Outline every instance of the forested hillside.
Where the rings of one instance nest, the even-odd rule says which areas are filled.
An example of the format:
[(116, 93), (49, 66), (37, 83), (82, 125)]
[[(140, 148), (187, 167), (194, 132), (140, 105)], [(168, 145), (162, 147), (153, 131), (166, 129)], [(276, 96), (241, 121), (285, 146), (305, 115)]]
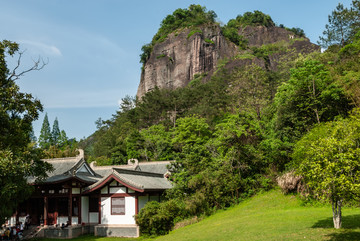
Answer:
[[(358, 122), (360, 115), (356, 108), (360, 106), (359, 63), (360, 44), (359, 19), (360, 1), (354, 1), (351, 10), (339, 7), (329, 16), (329, 22), (319, 42), (327, 50), (321, 54), (315, 46), (302, 52), (305, 33), (301, 29), (275, 25), (270, 16), (258, 11), (245, 13), (229, 21), (221, 30), (222, 35), (237, 46), (238, 51), (236, 55), (220, 59), (212, 71), (194, 74), (192, 81), (182, 88), (155, 88), (145, 93), (141, 100), (129, 96), (123, 99), (119, 111), (108, 121), (97, 120), (97, 131), (79, 144), (84, 148), (89, 161), (96, 161), (98, 165), (122, 164), (131, 158), (147, 161), (176, 160), (171, 168), (174, 187), (166, 193), (166, 201), (161, 203), (150, 202), (139, 214), (136, 220), (145, 234), (163, 234), (169, 231), (176, 221), (197, 215), (208, 214), (214, 210), (232, 205), (260, 190), (267, 190), (275, 185), (277, 177), (290, 170), (299, 171), (308, 187), (315, 190), (309, 194), (317, 194), (316, 190), (333, 189), (331, 185), (316, 187), (310, 183), (326, 183), (326, 177), (322, 180), (312, 179), (311, 157), (315, 156), (310, 147), (315, 145), (314, 141), (331, 135), (335, 138), (345, 137), (348, 129), (340, 128), (345, 123), (351, 123), (353, 133), (342, 150), (351, 150), (352, 160), (360, 160), (359, 147), (348, 143), (360, 143)], [(168, 35), (179, 33), (186, 28), (194, 28), (214, 23), (215, 13), (203, 7), (191, 5), (188, 9), (179, 9), (164, 18), (159, 31), (149, 45), (144, 46), (140, 61), (145, 64), (156, 45), (167, 39)], [(293, 32), (294, 38), (255, 46), (249, 43), (249, 30), (264, 29), (271, 27)], [(347, 172), (334, 172), (333, 176), (344, 175), (338, 180), (358, 184), (358, 179), (346, 180), (344, 176), (353, 177), (360, 169), (356, 161), (341, 162), (348, 167)], [(350, 200), (357, 197), (358, 187), (349, 186), (350, 193), (343, 190), (325, 197), (333, 200)], [(338, 18), (348, 21), (346, 26), (337, 23)], [(337, 129), (336, 133), (325, 132), (326, 129)], [(315, 153), (330, 151), (325, 148)]]

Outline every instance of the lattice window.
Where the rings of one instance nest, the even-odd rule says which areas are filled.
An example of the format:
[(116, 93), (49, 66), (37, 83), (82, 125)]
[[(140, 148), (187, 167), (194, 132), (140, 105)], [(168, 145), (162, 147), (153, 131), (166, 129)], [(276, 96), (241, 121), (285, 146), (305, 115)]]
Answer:
[(114, 215), (125, 215), (125, 197), (112, 197), (111, 200), (111, 214)]

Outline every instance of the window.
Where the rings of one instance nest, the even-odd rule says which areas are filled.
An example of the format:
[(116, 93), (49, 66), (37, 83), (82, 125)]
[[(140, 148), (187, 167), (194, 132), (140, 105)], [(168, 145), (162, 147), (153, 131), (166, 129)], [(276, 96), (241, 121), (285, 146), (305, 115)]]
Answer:
[(125, 215), (125, 197), (112, 197), (111, 200), (111, 214), (114, 215)]

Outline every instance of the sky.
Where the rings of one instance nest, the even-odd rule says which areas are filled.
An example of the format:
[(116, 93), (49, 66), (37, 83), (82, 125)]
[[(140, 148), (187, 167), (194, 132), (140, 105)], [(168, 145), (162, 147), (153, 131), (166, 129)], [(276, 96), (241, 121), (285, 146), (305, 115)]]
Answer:
[[(9, 40), (18, 42), (23, 53), (21, 67), (25, 69), (31, 67), (35, 59), (42, 58), (47, 64), (42, 70), (29, 72), (16, 82), (23, 92), (31, 93), (43, 103), (44, 111), (33, 125), (35, 135), (39, 136), (44, 116), (47, 112), (51, 127), (57, 116), (60, 128), (65, 130), (68, 137), (79, 140), (92, 134), (96, 129), (95, 121), (100, 118), (104, 120), (110, 119), (119, 108), (119, 104), (126, 95), (135, 96), (140, 79), (141, 66), (139, 62), (142, 46), (150, 42), (164, 18), (178, 8), (186, 8), (192, 4), (199, 4), (217, 13), (219, 23), (226, 24), (228, 20), (249, 11), (259, 10), (271, 16), (274, 22), (291, 28), (296, 27), (302, 28), (311, 42), (316, 43), (323, 31), (329, 15), (340, 2), (349, 8), (351, 0), (342, 1), (336, 0), (220, 0), (195, 1), (181, 0), (176, 1), (170, 0), (67, 0), (1, 0), (0, 15), (0, 40)], [(8, 58), (9, 69), (14, 65), (15, 59)]]

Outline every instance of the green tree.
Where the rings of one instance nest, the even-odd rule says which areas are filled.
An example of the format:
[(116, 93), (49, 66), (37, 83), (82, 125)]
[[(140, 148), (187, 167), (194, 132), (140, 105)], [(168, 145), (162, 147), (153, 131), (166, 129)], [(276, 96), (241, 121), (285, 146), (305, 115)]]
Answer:
[(44, 149), (46, 149), (50, 147), (52, 141), (51, 138), (52, 138), (51, 133), (50, 126), (47, 113), (46, 113), (43, 121), (42, 126), (40, 133), (39, 140), (39, 146)]
[(350, 39), (353, 32), (352, 27), (354, 23), (355, 17), (353, 10), (351, 9), (344, 8), (343, 4), (339, 3), (334, 11), (328, 17), (328, 24), (325, 25), (325, 30), (322, 37), (321, 35), (319, 43), (322, 47), (326, 48), (334, 44), (338, 45), (345, 46), (346, 42)]
[(260, 67), (256, 65), (249, 65), (251, 66), (246, 66), (238, 71), (234, 72), (231, 83), (232, 87), (229, 92), (234, 96), (236, 100), (234, 104), (236, 108), (242, 111), (246, 110), (251, 112), (255, 111), (260, 119), (262, 115), (263, 108), (269, 104), (272, 99), (268, 73)]
[(160, 124), (158, 125), (154, 125), (146, 129), (141, 130), (140, 133), (143, 140), (143, 144), (141, 149), (142, 155), (146, 161), (153, 161), (172, 160), (174, 159), (173, 150), (171, 143), (171, 132), (166, 130), (164, 125)]
[(293, 155), (294, 161), (294, 166), (298, 166), (297, 170), (298, 174), (302, 176), (309, 187), (316, 198), (328, 200), (332, 203), (334, 228), (341, 228), (341, 219), (342, 215), (341, 210), (344, 201), (358, 200), (360, 196), (360, 150), (359, 146), (360, 142), (360, 118), (359, 109), (347, 119), (325, 123), (316, 127), (300, 140), (296, 144)]
[(277, 109), (275, 127), (282, 140), (287, 140), (292, 142), (304, 134), (311, 129), (313, 125), (321, 122), (333, 120), (337, 116), (346, 116), (351, 107), (342, 87), (333, 79), (328, 68), (318, 60), (309, 59), (298, 62), (296, 68), (292, 70), (290, 80), (280, 86), (274, 100)]
[[(40, 153), (31, 142), (31, 138), (32, 122), (37, 119), (42, 108), (40, 101), (34, 98), (31, 94), (20, 92), (20, 88), (15, 81), (28, 72), (32, 70), (38, 70), (42, 68), (40, 60), (36, 62), (34, 66), (29, 69), (19, 73), (17, 71), (20, 66), (22, 53), (19, 50), (18, 44), (7, 40), (0, 41), (0, 140), (0, 217), (0, 223), (4, 223), (6, 217), (10, 217), (19, 203), (29, 196), (33, 188), (27, 184), (27, 178), (32, 176), (36, 179), (46, 176), (46, 171), (51, 168), (39, 159)], [(17, 66), (11, 71), (9, 70), (6, 62), (6, 58), (17, 57)]]
[(60, 134), (61, 134), (60, 132), (59, 125), (57, 117), (56, 117), (54, 121), (51, 133), (51, 139), (52, 145), (58, 145), (59, 143)]
[(57, 140), (58, 145), (61, 147), (68, 145), (68, 138), (65, 131), (63, 130), (62, 129)]

